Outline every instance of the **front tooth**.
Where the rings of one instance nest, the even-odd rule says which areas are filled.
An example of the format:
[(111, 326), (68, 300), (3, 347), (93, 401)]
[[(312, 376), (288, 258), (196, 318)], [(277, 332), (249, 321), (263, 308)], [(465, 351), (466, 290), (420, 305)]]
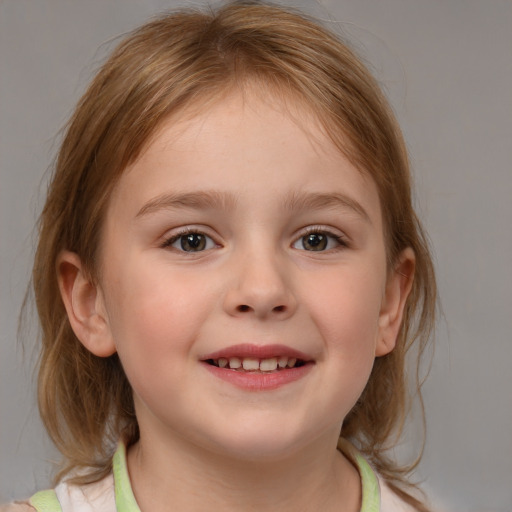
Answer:
[(236, 357), (233, 357), (229, 358), (229, 365), (231, 369), (237, 369), (241, 367), (242, 365), (242, 363), (240, 359)]
[(295, 366), (297, 359), (295, 358), (290, 358), (288, 361), (287, 366), (291, 368)]
[(225, 368), (228, 364), (228, 359), (224, 358), (219, 358), (218, 361), (218, 366), (221, 368)]
[(277, 358), (268, 358), (270, 359), (265, 359), (261, 360), (259, 367), (260, 370), (265, 372), (269, 371), (273, 371), (277, 369), (277, 367), (278, 363)]
[(280, 368), (284, 368), (287, 366), (288, 362), (288, 357), (284, 356), (280, 356), (278, 360), (278, 364)]
[(244, 358), (242, 363), (244, 370), (258, 370), (260, 366), (259, 360), (254, 358)]

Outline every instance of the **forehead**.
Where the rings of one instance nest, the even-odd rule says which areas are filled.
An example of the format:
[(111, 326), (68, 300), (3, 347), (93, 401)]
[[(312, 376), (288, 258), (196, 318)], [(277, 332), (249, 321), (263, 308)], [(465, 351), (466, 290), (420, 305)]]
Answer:
[(326, 133), (324, 128), (308, 105), (292, 97), (278, 97), (250, 90), (229, 93), (209, 103), (194, 105), (169, 118), (159, 126), (137, 159), (124, 172), (113, 194), (112, 204), (118, 206), (129, 198), (139, 197), (141, 201), (148, 201), (162, 193), (164, 187), (169, 191), (187, 193), (206, 189), (223, 191), (235, 196), (246, 194), (249, 201), (251, 194), (259, 190), (271, 200), (281, 193), (288, 196), (306, 191), (326, 193), (339, 187), (362, 200), (371, 211), (378, 209), (378, 195), (372, 179), (354, 167)]

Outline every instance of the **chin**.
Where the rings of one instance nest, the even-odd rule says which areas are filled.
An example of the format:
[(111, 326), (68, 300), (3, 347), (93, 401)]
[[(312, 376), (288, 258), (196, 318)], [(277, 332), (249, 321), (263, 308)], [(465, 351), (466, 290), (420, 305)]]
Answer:
[(291, 456), (296, 452), (304, 448), (306, 443), (304, 433), (298, 432), (293, 432), (281, 423), (272, 427), (268, 425), (257, 427), (257, 425), (251, 425), (252, 428), (243, 428), (234, 432), (231, 430), (231, 435), (222, 439), (218, 439), (214, 450), (218, 453), (233, 459), (250, 462), (261, 463), (272, 461), (283, 460)]

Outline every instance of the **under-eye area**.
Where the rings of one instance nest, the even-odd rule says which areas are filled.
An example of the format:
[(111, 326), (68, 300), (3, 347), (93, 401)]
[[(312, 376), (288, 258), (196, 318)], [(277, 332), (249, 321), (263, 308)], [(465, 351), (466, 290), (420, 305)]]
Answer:
[(297, 368), (306, 365), (308, 361), (306, 361), (292, 357), (280, 356), (282, 357), (275, 357), (262, 359), (250, 357), (236, 357), (212, 359), (205, 360), (206, 363), (212, 366), (244, 372), (275, 372), (293, 368)]

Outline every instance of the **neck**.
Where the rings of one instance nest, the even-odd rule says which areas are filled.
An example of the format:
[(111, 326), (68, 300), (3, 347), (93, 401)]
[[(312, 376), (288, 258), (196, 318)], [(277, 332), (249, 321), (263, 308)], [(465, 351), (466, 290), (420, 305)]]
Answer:
[(361, 498), (360, 479), (357, 471), (345, 457), (335, 449), (336, 441), (328, 443), (321, 439), (313, 445), (273, 460), (241, 460), (235, 457), (223, 456), (183, 442), (183, 440), (155, 443), (154, 439), (148, 444), (143, 436), (140, 441), (128, 450), (128, 466), (134, 494), (142, 511), (150, 510), (155, 512), (169, 510), (170, 503), (176, 511), (187, 512), (210, 509), (222, 512), (245, 510), (253, 512), (278, 512), (340, 511), (355, 512), (359, 510)]

